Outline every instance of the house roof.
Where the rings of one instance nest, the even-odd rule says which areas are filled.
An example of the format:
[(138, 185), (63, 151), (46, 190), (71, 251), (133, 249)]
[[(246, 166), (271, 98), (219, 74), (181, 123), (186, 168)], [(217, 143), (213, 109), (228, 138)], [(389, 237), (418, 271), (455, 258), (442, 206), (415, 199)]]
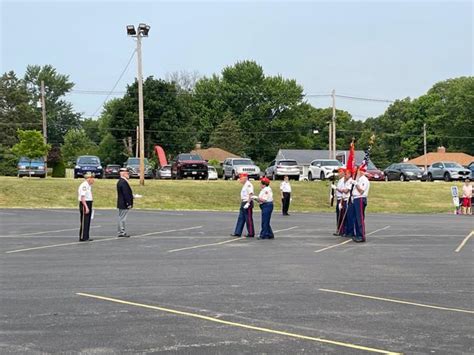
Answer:
[(190, 152), (193, 154), (199, 154), (203, 159), (207, 161), (212, 160), (217, 160), (222, 163), (225, 159), (230, 158), (240, 158), (240, 156), (234, 154), (224, 150), (220, 148), (214, 148), (210, 147), (212, 148), (202, 149), (195, 149)]
[(469, 164), (474, 161), (474, 156), (465, 153), (455, 152), (431, 152), (426, 154), (426, 160), (424, 155), (420, 156), (416, 158), (409, 160), (408, 163), (420, 166), (424, 166), (425, 162), (429, 166), (438, 161), (453, 161), (465, 166)]
[[(329, 150), (309, 150), (287, 149), (281, 149), (277, 152), (276, 160), (285, 159), (293, 159), (297, 161), (301, 165), (309, 165), (313, 160), (318, 159), (329, 159)], [(355, 153), (355, 158), (356, 164), (361, 163), (365, 156), (365, 152), (361, 150), (357, 150)], [(342, 151), (337, 151), (336, 155), (344, 154), (347, 158), (349, 151), (340, 150)]]

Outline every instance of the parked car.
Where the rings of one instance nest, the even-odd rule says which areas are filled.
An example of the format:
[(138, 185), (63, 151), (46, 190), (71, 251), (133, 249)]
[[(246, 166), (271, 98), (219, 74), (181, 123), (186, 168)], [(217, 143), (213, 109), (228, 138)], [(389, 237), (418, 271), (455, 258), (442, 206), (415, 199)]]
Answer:
[(414, 164), (404, 163), (395, 163), (386, 168), (384, 172), (385, 174), (385, 180), (388, 181), (397, 180), (402, 181), (417, 180), (421, 180), (423, 175), (423, 171)]
[(207, 161), (203, 160), (201, 156), (197, 154), (185, 153), (181, 153), (176, 156), (171, 165), (171, 175), (173, 179), (181, 179), (185, 177), (191, 177), (197, 179), (208, 179), (208, 166)]
[[(139, 178), (140, 176), (140, 158), (136, 157), (129, 157), (125, 163), (124, 162), (124, 167), (128, 169), (130, 178)], [(144, 158), (144, 168), (145, 166), (144, 176), (145, 178), (150, 179), (154, 177), (153, 174), (153, 170), (147, 158)]]
[(337, 174), (337, 170), (342, 167), (342, 163), (338, 160), (332, 159), (316, 159), (311, 162), (309, 166), (308, 176), (308, 180), (311, 181), (317, 179), (324, 180), (329, 178)]
[(384, 172), (379, 169), (373, 164), (369, 161), (369, 163), (367, 169), (366, 175), (369, 181), (383, 181), (385, 180), (385, 176)]
[(459, 164), (455, 162), (435, 162), (428, 168), (427, 175), (427, 180), (431, 181), (439, 179), (442, 179), (446, 181), (457, 180), (462, 180), (470, 176), (471, 172), (470, 170), (465, 168)]
[(271, 162), (269, 167), (265, 171), (265, 176), (273, 180), (282, 179), (286, 175), (291, 179), (299, 180), (301, 172), (301, 168), (298, 164), (296, 160), (290, 159), (284, 159), (280, 160), (275, 160)]
[(164, 165), (158, 170), (157, 174), (157, 178), (162, 179), (171, 179), (171, 165)]
[(467, 169), (469, 169), (471, 173), (470, 175), (470, 179), (473, 180), (474, 178), (474, 162), (472, 162), (468, 165)]
[(208, 180), (217, 180), (218, 178), (218, 174), (216, 168), (212, 166), (208, 166)]
[(103, 178), (103, 169), (101, 165), (100, 159), (96, 156), (79, 156), (76, 161), (76, 164), (74, 170), (74, 178), (83, 177), (86, 172), (90, 172), (94, 174), (96, 178)]
[(17, 165), (17, 176), (20, 178), (24, 176), (37, 176), (41, 178), (45, 178), (47, 173), (45, 163), (43, 158), (30, 159), (26, 157), (21, 157)]
[(225, 180), (230, 179), (236, 180), (241, 173), (247, 173), (249, 176), (249, 178), (260, 179), (260, 168), (254, 164), (254, 163), (251, 159), (243, 158), (229, 158), (224, 160), (223, 167), (223, 175)]
[(120, 170), (121, 166), (117, 164), (110, 164), (108, 165), (107, 165), (104, 171), (104, 176), (106, 179), (113, 178), (119, 178), (120, 176)]

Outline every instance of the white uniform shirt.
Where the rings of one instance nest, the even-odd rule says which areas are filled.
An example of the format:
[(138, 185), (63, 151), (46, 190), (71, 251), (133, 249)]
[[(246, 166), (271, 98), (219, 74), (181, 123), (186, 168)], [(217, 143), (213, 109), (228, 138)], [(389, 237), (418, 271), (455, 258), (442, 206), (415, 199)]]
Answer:
[(272, 190), (269, 186), (265, 186), (260, 192), (258, 197), (260, 198), (258, 199), (264, 202), (273, 202), (273, 194)]
[[(368, 179), (364, 174), (357, 179), (356, 184), (356, 185), (353, 190), (353, 197), (355, 198), (366, 197), (367, 199), (370, 186), (370, 183)], [(357, 188), (358, 185), (363, 191), (361, 194)]]
[(78, 201), (81, 201), (81, 199), (84, 195), (85, 198), (85, 201), (93, 201), (92, 192), (92, 186), (86, 181), (85, 181), (79, 186), (78, 191)]
[(254, 190), (253, 185), (249, 182), (251, 181), (246, 181), (243, 185), (242, 189), (241, 190), (241, 200), (244, 202), (248, 202), (250, 199), (250, 194), (254, 194)]
[(343, 198), (343, 192), (339, 191), (345, 189), (345, 185), (344, 178), (340, 178), (336, 186), (336, 196), (337, 200), (339, 200)]
[(472, 198), (472, 193), (473, 189), (471, 184), (467, 185), (465, 183), (462, 187), (463, 195), (463, 197)]
[(352, 187), (352, 183), (353, 179), (351, 178), (344, 182), (344, 189), (347, 189), (347, 192), (345, 193), (343, 193), (343, 198), (346, 202), (348, 200), (350, 196), (350, 192)]
[(282, 181), (280, 185), (280, 189), (282, 192), (286, 192), (291, 193), (291, 185), (286, 181)]

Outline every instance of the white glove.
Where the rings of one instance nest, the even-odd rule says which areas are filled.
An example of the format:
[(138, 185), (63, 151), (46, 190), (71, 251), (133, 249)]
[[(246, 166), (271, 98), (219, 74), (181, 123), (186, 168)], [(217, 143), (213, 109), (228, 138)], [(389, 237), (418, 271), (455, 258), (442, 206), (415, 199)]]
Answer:
[(134, 194), (133, 197), (136, 198), (142, 198), (143, 196), (139, 194)]
[(242, 208), (247, 209), (250, 207), (250, 203), (248, 201), (244, 206), (244, 207)]
[(337, 188), (335, 184), (331, 184), (331, 188), (334, 190)]

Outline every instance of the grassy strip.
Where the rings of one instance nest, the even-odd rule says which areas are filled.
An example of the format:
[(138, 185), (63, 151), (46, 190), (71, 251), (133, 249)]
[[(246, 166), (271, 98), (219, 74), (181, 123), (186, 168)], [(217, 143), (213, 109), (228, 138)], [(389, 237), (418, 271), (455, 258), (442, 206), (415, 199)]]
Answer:
[[(138, 180), (130, 180), (134, 192), (144, 196), (135, 201), (135, 207), (145, 209), (180, 210), (203, 210), (236, 211), (239, 203), (240, 183), (233, 181), (199, 181), (185, 180), (181, 181), (147, 180), (144, 186), (139, 186)], [(460, 188), (462, 184), (457, 182), (448, 183), (440, 182), (432, 183), (408, 182), (373, 182), (370, 188), (368, 212), (411, 213), (429, 213), (452, 212), (454, 208), (451, 197), (451, 186), (456, 185)], [(49, 178), (45, 179), (29, 178), (0, 177), (0, 208), (75, 208), (77, 204), (77, 189), (82, 180)], [(290, 210), (300, 212), (328, 212), (334, 210), (329, 205), (329, 181), (316, 182), (293, 182), (293, 199)], [(96, 180), (93, 188), (94, 204), (97, 208), (116, 208), (116, 180)], [(279, 183), (274, 181), (271, 185), (275, 198), (276, 210), (281, 210)], [(256, 193), (260, 190), (259, 182), (253, 181)]]
[[(185, 180), (179, 181), (147, 180), (144, 187), (140, 186), (138, 180), (130, 180), (134, 192), (144, 196), (135, 201), (135, 207), (144, 209), (181, 210), (207, 210), (234, 211), (238, 209), (241, 184), (234, 181), (199, 181)], [(433, 183), (417, 182), (402, 183), (398, 182), (372, 182), (370, 190), (368, 212), (407, 213), (445, 213), (454, 211), (451, 196), (451, 186), (456, 185), (460, 188), (462, 184), (457, 182), (448, 183), (440, 182)], [(77, 208), (77, 189), (82, 180), (49, 178), (45, 179), (31, 178), (0, 177), (0, 208)], [(329, 182), (292, 182), (293, 192), (293, 200), (289, 210), (301, 212), (331, 212), (334, 208), (329, 206)], [(93, 188), (94, 204), (97, 208), (116, 208), (116, 180), (96, 180)], [(276, 212), (281, 209), (279, 182), (272, 182)], [(260, 189), (258, 182), (253, 182), (257, 194)]]

